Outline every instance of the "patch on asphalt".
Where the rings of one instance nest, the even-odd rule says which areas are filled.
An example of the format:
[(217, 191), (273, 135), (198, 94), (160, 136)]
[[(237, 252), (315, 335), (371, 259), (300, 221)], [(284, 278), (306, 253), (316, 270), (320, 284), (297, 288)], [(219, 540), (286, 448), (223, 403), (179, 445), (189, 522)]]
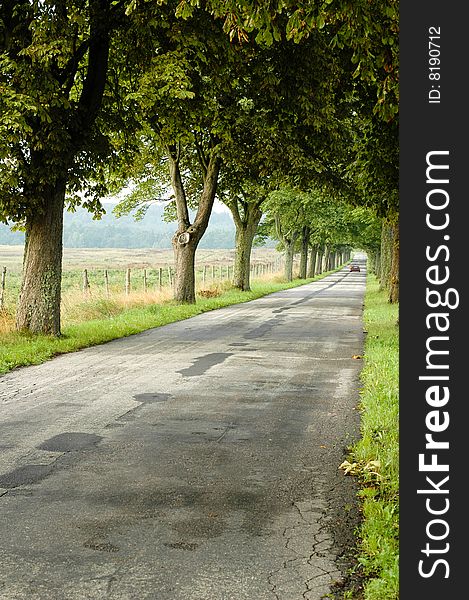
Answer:
[(83, 544), (84, 547), (94, 550), (104, 552), (113, 553), (119, 551), (119, 547), (109, 542), (88, 541)]
[(136, 401), (143, 403), (154, 403), (165, 402), (171, 398), (171, 394), (161, 393), (143, 393), (139, 394), (136, 394), (133, 396)]
[(191, 551), (195, 550), (198, 546), (198, 544), (196, 543), (182, 542), (176, 542), (174, 543), (164, 543), (164, 546), (175, 549), (186, 550)]
[(201, 517), (184, 520), (173, 524), (170, 527), (181, 537), (203, 538), (208, 539), (220, 536), (225, 530), (226, 526), (224, 521), (214, 517)]
[(283, 324), (283, 318), (276, 317), (268, 320), (258, 327), (250, 331), (243, 335), (243, 339), (256, 339), (264, 336), (265, 334), (270, 333), (273, 328), (277, 325)]
[(103, 438), (99, 435), (77, 432), (68, 432), (56, 435), (40, 444), (37, 448), (43, 450), (59, 452), (66, 452), (77, 451), (98, 444)]
[(23, 485), (32, 484), (42, 480), (49, 475), (52, 470), (52, 465), (41, 465), (31, 464), (16, 469), (6, 474), (0, 475), (0, 488), (10, 489), (18, 487)]
[(233, 355), (230, 353), (212, 353), (196, 358), (190, 367), (183, 369), (177, 372), (186, 377), (199, 376), (203, 374), (215, 365), (223, 363), (226, 359)]

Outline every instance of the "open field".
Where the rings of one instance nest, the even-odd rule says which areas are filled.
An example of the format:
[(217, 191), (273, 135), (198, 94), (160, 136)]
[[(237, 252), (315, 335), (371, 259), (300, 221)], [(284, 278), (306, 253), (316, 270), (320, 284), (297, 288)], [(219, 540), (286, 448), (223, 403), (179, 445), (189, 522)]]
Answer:
[[(63, 265), (64, 271), (86, 268), (90, 270), (96, 269), (156, 268), (174, 264), (172, 249), (151, 249), (65, 248), (64, 253)], [(196, 263), (198, 267), (206, 265), (234, 264), (235, 249), (198, 249), (196, 255)], [(14, 246), (0, 245), (0, 268), (7, 267), (8, 271), (20, 271), (22, 266), (23, 246)], [(275, 261), (280, 255), (274, 248), (253, 248), (252, 263), (267, 263)]]
[[(173, 251), (169, 249), (79, 249), (65, 248), (64, 252), (62, 285), (64, 316), (67, 316), (67, 307), (83, 301), (84, 292), (87, 298), (104, 298), (126, 295), (128, 301), (130, 295), (143, 294), (163, 295), (165, 300), (168, 295), (174, 273)], [(196, 261), (196, 280), (198, 289), (229, 280), (233, 277), (234, 249), (197, 250)], [(0, 270), (6, 267), (3, 307), (12, 315), (20, 287), (23, 246), (10, 246), (0, 245)], [(265, 248), (255, 248), (252, 255), (251, 272), (253, 280), (277, 273), (282, 267), (282, 255), (273, 249)]]

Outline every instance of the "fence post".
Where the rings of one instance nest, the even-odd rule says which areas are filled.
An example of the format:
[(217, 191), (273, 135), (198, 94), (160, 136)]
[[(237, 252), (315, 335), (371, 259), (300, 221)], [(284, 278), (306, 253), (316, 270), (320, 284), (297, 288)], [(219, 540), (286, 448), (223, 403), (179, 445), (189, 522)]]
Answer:
[(85, 295), (88, 294), (90, 287), (90, 286), (88, 278), (88, 274), (87, 269), (84, 269), (83, 272), (83, 292)]
[(126, 272), (125, 281), (125, 294), (128, 295), (130, 294), (131, 286), (131, 272), (130, 268), (127, 268)]
[(143, 271), (143, 291), (146, 295), (147, 291), (147, 271), (145, 268)]
[(212, 263), (211, 268), (211, 278), (213, 282), (215, 278), (215, 267)]
[(161, 291), (162, 285), (162, 274), (163, 270), (162, 267), (159, 267), (158, 272), (158, 286)]
[(5, 299), (5, 295), (6, 277), (7, 268), (5, 265), (2, 270), (1, 282), (0, 295), (0, 309), (4, 308)]
[(202, 279), (204, 285), (206, 283), (206, 279), (207, 265), (205, 265), (203, 266), (203, 270)]
[(109, 285), (108, 270), (106, 269), (105, 268), (104, 273), (105, 291), (106, 297), (109, 298)]

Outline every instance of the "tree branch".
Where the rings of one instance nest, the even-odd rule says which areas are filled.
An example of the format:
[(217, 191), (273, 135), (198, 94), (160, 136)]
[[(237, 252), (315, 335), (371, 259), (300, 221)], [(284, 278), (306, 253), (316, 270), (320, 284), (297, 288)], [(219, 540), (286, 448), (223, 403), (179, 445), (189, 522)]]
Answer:
[[(110, 33), (117, 24), (119, 19), (124, 16), (126, 0), (122, 0), (114, 6), (110, 7), (108, 2), (100, 0), (90, 3), (90, 12), (93, 13), (93, 4), (97, 5), (101, 5), (98, 10), (105, 10), (106, 14), (105, 18), (101, 19), (99, 23), (91, 24), (90, 29), (90, 34), (87, 39), (82, 41), (80, 45), (75, 50), (73, 55), (59, 73), (56, 80), (62, 85), (66, 85), (67, 94), (71, 89), (81, 61), (90, 50), (92, 46), (98, 42), (101, 37), (108, 37)], [(78, 35), (77, 31), (74, 40), (74, 46), (75, 46)], [(93, 15), (91, 14), (90, 20), (93, 20)]]
[[(238, 202), (236, 198), (232, 198), (223, 200), (225, 204), (230, 210), (232, 214), (236, 227), (242, 227), (243, 224), (239, 210)], [(221, 197), (225, 195), (223, 192), (218, 192), (219, 196)]]
[(178, 148), (174, 143), (173, 145), (167, 145), (167, 149), (169, 160), (169, 164), (171, 183), (175, 196), (178, 224), (178, 231), (181, 232), (185, 231), (190, 226), (190, 222), (186, 196), (179, 165), (180, 151), (180, 144)]
[(215, 197), (218, 182), (218, 178), (221, 166), (221, 159), (212, 151), (208, 164), (206, 173), (204, 177), (203, 191), (202, 192), (195, 220), (194, 221), (194, 226), (200, 233), (201, 236), (206, 229), (210, 217)]
[(198, 159), (202, 169), (204, 178), (205, 178), (208, 170), (208, 166), (209, 162), (205, 153), (201, 142), (199, 141), (197, 133), (194, 133), (194, 140)]

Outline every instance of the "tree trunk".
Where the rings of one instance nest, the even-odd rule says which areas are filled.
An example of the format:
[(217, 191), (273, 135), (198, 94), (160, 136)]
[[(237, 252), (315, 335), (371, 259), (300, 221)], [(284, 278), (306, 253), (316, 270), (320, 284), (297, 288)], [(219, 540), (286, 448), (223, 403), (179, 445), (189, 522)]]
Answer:
[(317, 254), (316, 263), (316, 274), (322, 274), (323, 270), (322, 268), (323, 262), (324, 250), (320, 249)]
[(290, 239), (284, 239), (283, 241), (285, 248), (285, 267), (284, 276), (287, 282), (291, 282), (293, 279), (293, 266), (295, 245), (298, 235), (297, 231), (293, 233)]
[(65, 194), (65, 181), (57, 183), (44, 203), (44, 210), (35, 214), (26, 224), (26, 234), (21, 288), (16, 315), (16, 326), (18, 330), (57, 336), (61, 334), (60, 323), (61, 279), (62, 271), (62, 239), (63, 217)]
[(178, 218), (178, 228), (172, 240), (175, 262), (174, 292), (173, 297), (178, 303), (187, 304), (195, 304), (195, 255), (198, 244), (207, 228), (215, 197), (221, 162), (213, 153), (204, 168), (204, 181), (203, 190), (199, 200), (197, 213), (193, 225), (189, 223), (187, 204), (179, 168), (179, 157), (174, 154), (174, 149), (170, 148), (169, 156), (170, 162), (170, 171), (172, 186), (175, 193)]
[(330, 251), (329, 247), (326, 246), (323, 257), (322, 273), (329, 270), (329, 263)]
[(236, 244), (234, 271), (234, 286), (243, 291), (250, 291), (250, 261), (253, 241), (263, 212), (260, 210), (258, 205), (246, 203), (244, 209), (244, 214), (242, 220), (239, 214), (235, 216), (232, 210), (236, 227), (235, 246)]
[(301, 252), (300, 256), (299, 279), (305, 279), (307, 275), (307, 271), (308, 253), (309, 244), (310, 228), (307, 226), (302, 227)]
[(181, 303), (195, 303), (196, 299), (195, 294), (195, 255), (198, 243), (195, 238), (187, 244), (179, 244), (176, 238), (173, 242), (175, 261), (175, 274), (173, 292), (174, 299)]
[(316, 247), (312, 246), (310, 250), (309, 264), (308, 269), (308, 278), (311, 278), (315, 276), (316, 272), (316, 261), (317, 251)]
[(382, 226), (381, 245), (380, 258), (381, 262), (380, 267), (380, 289), (388, 290), (390, 285), (391, 271), (393, 236), (392, 228), (390, 224), (387, 220), (384, 220)]
[(289, 244), (285, 249), (285, 257), (284, 276), (287, 282), (291, 282), (293, 278), (293, 262), (294, 254), (293, 245)]
[(400, 252), (399, 231), (399, 227), (398, 223), (394, 223), (391, 225), (392, 231), (392, 253), (390, 273), (389, 292), (389, 303), (399, 303), (399, 262)]

